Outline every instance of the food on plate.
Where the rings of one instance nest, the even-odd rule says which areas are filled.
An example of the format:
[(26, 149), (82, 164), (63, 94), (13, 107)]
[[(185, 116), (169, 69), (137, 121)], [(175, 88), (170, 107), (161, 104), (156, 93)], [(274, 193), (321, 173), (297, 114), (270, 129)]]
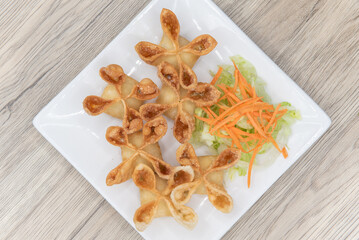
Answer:
[(158, 179), (152, 169), (146, 165), (140, 163), (135, 169), (132, 176), (134, 183), (142, 190), (141, 207), (136, 210), (136, 211), (133, 219), (136, 227), (139, 231), (143, 231), (151, 223), (154, 218), (165, 216), (164, 213), (169, 212), (177, 222), (190, 229), (193, 229), (197, 223), (198, 218), (196, 213), (191, 208), (181, 204), (174, 204), (170, 196), (172, 189), (185, 183), (193, 181), (194, 173), (192, 167), (175, 167), (169, 179), (165, 184), (162, 180), (162, 187), (158, 188), (156, 183)]
[(195, 173), (195, 179), (191, 182), (182, 184), (174, 188), (171, 194), (172, 201), (176, 204), (184, 205), (189, 201), (193, 193), (199, 188), (198, 193), (207, 194), (209, 200), (215, 208), (222, 212), (227, 213), (231, 211), (233, 206), (233, 202), (231, 196), (226, 191), (222, 183), (215, 182), (209, 176), (212, 173), (225, 170), (235, 165), (239, 161), (241, 153), (240, 150), (233, 148), (229, 148), (225, 150), (213, 160), (210, 166), (205, 169), (202, 168), (192, 145), (187, 142), (179, 147), (176, 153), (177, 161), (183, 166), (191, 166)]
[[(113, 64), (101, 69), (100, 75), (108, 84), (101, 97), (89, 95), (83, 102), (84, 110), (91, 115), (97, 115), (104, 112), (112, 116), (123, 119), (122, 126), (110, 126), (106, 132), (106, 139), (110, 143), (121, 148), (122, 162), (107, 175), (106, 182), (108, 186), (125, 182), (131, 178), (139, 189), (141, 205), (136, 211), (133, 218), (136, 228), (140, 231), (145, 230), (154, 218), (170, 216), (188, 229), (193, 229), (199, 218), (192, 208), (186, 206), (193, 194), (207, 195), (210, 202), (218, 210), (227, 214), (233, 209), (233, 200), (224, 187), (224, 175), (227, 171), (231, 177), (236, 173), (243, 175), (247, 174), (249, 188), (253, 164), (261, 163), (260, 154), (274, 158), (273, 150), (287, 158), (288, 154), (285, 145), (290, 134), (290, 125), (301, 116), (287, 101), (273, 106), (264, 89), (264, 84), (259, 78), (253, 65), (239, 56), (232, 57), (233, 66), (221, 65), (210, 83), (199, 82), (192, 68), (199, 57), (212, 51), (217, 44), (216, 40), (209, 35), (204, 34), (190, 42), (179, 35), (180, 27), (176, 15), (168, 9), (163, 9), (160, 16), (163, 36), (159, 45), (147, 42), (140, 42), (134, 47), (141, 59), (147, 63), (156, 66), (158, 76), (162, 83), (161, 91), (151, 80), (146, 78), (138, 82), (125, 74), (120, 66)], [(181, 166), (174, 167), (163, 160), (158, 142), (167, 132), (167, 123), (162, 114), (174, 120), (173, 135), (181, 145), (176, 152), (176, 158)], [(217, 154), (198, 157), (192, 144), (205, 144), (215, 150)], [(155, 102), (143, 104), (145, 100), (157, 98)]]
[(233, 168), (229, 172), (232, 177), (236, 171), (240, 175), (244, 175), (248, 172), (247, 177), (248, 188), (250, 185), (252, 168), (254, 163), (261, 164), (267, 164), (275, 159), (280, 152), (286, 159), (288, 154), (285, 146), (288, 140), (290, 133), (290, 125), (294, 123), (296, 119), (300, 119), (300, 114), (288, 102), (283, 102), (276, 105), (271, 105), (269, 96), (265, 93), (264, 84), (257, 75), (254, 66), (240, 56), (231, 57), (234, 66), (225, 65), (219, 66), (218, 72), (214, 76), (211, 85), (215, 86), (221, 91), (221, 95), (217, 103), (209, 107), (203, 107), (195, 109), (195, 113), (196, 122), (192, 142), (196, 144), (203, 143), (211, 147), (219, 152), (229, 147), (236, 147), (242, 151), (241, 161)]
[[(155, 144), (164, 136), (167, 130), (167, 121), (162, 117), (158, 117), (144, 124), (142, 132), (142, 140), (138, 140), (138, 134), (136, 137), (128, 136), (124, 128), (116, 126), (109, 127), (106, 132), (106, 140), (113, 145), (121, 147), (123, 156), (124, 155), (128, 157), (122, 159), (122, 163), (112, 170), (111, 170), (106, 179), (106, 184), (110, 186), (115, 184), (119, 184), (126, 181), (131, 178), (132, 173), (136, 166), (138, 164), (144, 160), (150, 164), (161, 178), (168, 179), (173, 171), (172, 166), (161, 159), (155, 150), (159, 148)], [(133, 142), (128, 141), (133, 139)], [(151, 147), (155, 146), (153, 150)]]
[[(203, 106), (209, 106), (217, 102), (220, 95), (220, 92), (213, 86), (207, 83), (199, 83), (191, 90), (184, 90), (182, 93), (180, 89), (181, 88), (177, 71), (172, 65), (166, 62), (163, 62), (158, 65), (158, 75), (162, 82), (168, 89), (166, 92), (166, 100), (162, 97), (157, 98), (157, 103), (148, 103), (141, 106), (139, 111), (141, 116), (144, 120), (149, 120), (175, 108), (177, 112), (170, 112), (175, 113), (173, 133), (174, 137), (181, 143), (185, 143), (191, 138), (194, 127), (193, 108), (195, 107), (190, 105)], [(173, 101), (168, 101), (169, 97)]]
[(157, 45), (149, 42), (141, 41), (135, 47), (135, 49), (141, 59), (147, 63), (156, 66), (165, 61), (173, 65), (176, 70), (179, 71), (179, 83), (183, 89), (191, 89), (195, 87), (198, 79), (192, 69), (191, 69), (199, 57), (200, 56), (210, 53), (216, 46), (217, 42), (214, 38), (207, 34), (204, 34), (199, 36), (190, 42), (182, 37), (179, 36), (180, 30), (179, 22), (175, 14), (168, 9), (164, 8), (161, 13), (160, 20), (163, 32), (163, 36), (161, 42)]
[(159, 90), (152, 80), (146, 78), (138, 82), (125, 74), (120, 66), (115, 64), (112, 64), (108, 66), (100, 69), (100, 77), (109, 84), (104, 90), (102, 97), (94, 96), (89, 96), (84, 99), (83, 106), (85, 110), (88, 114), (96, 116), (104, 112), (110, 115), (124, 120), (124, 127), (128, 133), (132, 133), (141, 129), (143, 123), (137, 110), (142, 105), (144, 100), (153, 99), (159, 95)]
[(215, 103), (220, 94), (216, 88), (206, 83), (197, 84), (197, 77), (191, 68), (197, 60), (199, 56), (205, 55), (212, 51), (217, 44), (216, 40), (209, 35), (204, 34), (194, 39), (192, 42), (186, 43), (182, 46), (180, 42), (185, 43), (184, 39), (179, 37), (180, 28), (178, 20), (175, 14), (171, 11), (167, 9), (163, 9), (161, 13), (161, 24), (163, 31), (163, 37), (159, 45), (143, 41), (138, 43), (135, 48), (141, 59), (149, 64), (157, 66), (158, 71), (158, 75), (164, 85), (156, 102), (146, 104), (140, 107), (140, 114), (143, 119), (147, 121), (164, 113), (175, 121), (173, 132), (174, 136), (180, 143), (184, 143), (190, 140), (194, 127), (194, 122), (193, 113), (196, 106), (208, 106)]

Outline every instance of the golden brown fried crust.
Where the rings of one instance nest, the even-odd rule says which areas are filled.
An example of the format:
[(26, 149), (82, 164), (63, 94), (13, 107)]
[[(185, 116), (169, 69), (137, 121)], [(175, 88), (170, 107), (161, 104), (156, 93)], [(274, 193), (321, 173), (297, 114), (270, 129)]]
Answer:
[(142, 129), (143, 125), (143, 121), (141, 117), (139, 112), (133, 109), (126, 107), (123, 123), (123, 128), (126, 130), (127, 134), (130, 134), (138, 131)]
[(221, 152), (221, 153), (213, 163), (211, 167), (212, 169), (212, 171), (216, 171), (229, 168), (233, 166), (237, 163), (240, 158), (241, 154), (240, 151), (234, 148), (228, 148)]
[(196, 170), (200, 169), (200, 167), (197, 156), (194, 149), (192, 145), (188, 143), (183, 143), (185, 144), (180, 145), (176, 152), (176, 158), (179, 163), (183, 166), (190, 166), (194, 169)]
[(115, 184), (119, 184), (124, 182), (130, 179), (135, 166), (135, 161), (129, 160), (131, 161), (124, 161), (115, 168), (111, 170), (108, 174), (106, 178), (106, 184), (107, 186), (111, 186)]
[(161, 115), (167, 110), (171, 108), (171, 105), (162, 104), (154, 103), (148, 103), (141, 106), (139, 112), (141, 116), (145, 121), (149, 121)]
[(103, 80), (110, 84), (116, 85), (120, 85), (124, 82), (126, 78), (126, 74), (123, 71), (122, 67), (118, 65), (115, 64), (111, 64), (106, 67), (102, 67), (99, 72), (100, 75)]
[(204, 34), (197, 37), (188, 44), (182, 48), (184, 52), (189, 52), (196, 55), (200, 56), (205, 55), (211, 52), (216, 46), (217, 45), (217, 41), (211, 36), (207, 34)]
[(231, 197), (226, 191), (223, 187), (218, 186), (214, 184), (205, 184), (209, 201), (210, 201), (215, 208), (224, 213), (228, 213), (232, 210), (233, 206), (233, 201)]
[(106, 137), (107, 141), (113, 145), (118, 146), (123, 146), (128, 144), (128, 137), (125, 129), (121, 127), (113, 126), (112, 126), (108, 128), (106, 132)]
[(196, 87), (197, 83), (197, 77), (193, 70), (187, 65), (183, 63), (182, 63), (180, 67), (181, 68), (180, 73), (180, 80), (181, 86), (185, 89), (192, 89)]
[(167, 130), (167, 123), (165, 119), (161, 116), (160, 116), (146, 123), (143, 128), (143, 133), (145, 144), (151, 144), (157, 142), (166, 134)]
[(148, 42), (142, 41), (138, 43), (137, 43), (135, 47), (135, 49), (138, 54), (142, 60), (148, 64), (153, 65), (154, 65), (156, 60), (160, 57), (164, 55), (166, 55), (165, 54), (167, 50), (155, 44)]
[[(173, 203), (170, 197), (170, 193), (174, 187), (180, 186), (179, 184), (187, 183), (193, 180), (194, 176), (194, 173), (191, 167), (176, 167), (170, 177), (164, 190), (160, 192), (156, 187), (156, 178), (154, 173), (151, 168), (143, 164), (139, 164), (134, 170), (132, 178), (134, 179), (134, 183), (140, 188), (151, 193), (146, 195), (152, 198), (148, 200), (135, 212), (134, 221), (136, 227), (139, 231), (143, 231), (151, 222), (155, 216), (159, 205), (161, 201), (164, 201), (169, 211), (176, 221), (188, 228), (191, 229), (196, 225), (198, 218), (195, 212), (191, 208), (181, 205)], [(143, 190), (141, 194), (144, 194)]]
[(146, 78), (144, 79), (143, 79), (138, 83), (134, 89), (133, 97), (140, 100), (147, 100), (152, 99), (158, 96), (160, 92), (157, 86), (151, 79)]
[(190, 100), (195, 103), (197, 107), (211, 106), (217, 102), (220, 96), (220, 91), (213, 86), (213, 85), (206, 83), (198, 83), (196, 87), (192, 90), (189, 91), (186, 97)]
[(86, 97), (83, 102), (83, 107), (86, 112), (90, 115), (96, 116), (104, 112), (108, 106), (109, 107), (112, 103), (114, 101), (110, 100), (106, 100), (102, 98), (97, 96), (92, 95)]
[[(126, 111), (129, 112), (128, 108), (132, 108), (137, 111), (144, 100), (148, 100), (157, 97), (160, 92), (157, 86), (150, 79), (146, 78), (138, 82), (125, 74), (120, 66), (115, 64), (112, 64), (100, 69), (100, 75), (109, 85), (103, 90), (102, 97), (92, 96), (86, 97), (83, 102), (83, 107), (86, 112), (91, 115), (98, 115), (104, 112), (114, 117), (123, 119)], [(126, 129), (131, 129), (129, 133), (135, 132), (140, 129), (137, 125), (141, 123), (136, 113), (136, 118), (133, 122), (131, 128), (129, 120), (126, 124)], [(130, 117), (134, 115), (130, 113)]]
[(156, 184), (156, 180), (154, 172), (147, 166), (143, 164), (139, 164), (135, 169), (132, 176), (133, 176), (133, 180), (136, 185), (140, 188), (150, 190), (155, 189)]
[(106, 179), (106, 184), (110, 186), (114, 184), (119, 184), (130, 179), (136, 165), (143, 163), (150, 165), (154, 168), (156, 172), (161, 178), (168, 179), (173, 172), (173, 169), (171, 165), (162, 160), (160, 150), (150, 148), (159, 148), (159, 146), (154, 146), (153, 144), (157, 143), (162, 136), (167, 132), (167, 125), (166, 121), (162, 116), (146, 123), (143, 131), (135, 134), (127, 135), (127, 131), (122, 127), (113, 126), (108, 128), (106, 134), (106, 139), (113, 145), (121, 147), (122, 153), (127, 155), (124, 157), (122, 163), (112, 170), (108, 175)]
[(195, 126), (194, 118), (187, 113), (182, 111), (179, 111), (176, 118), (174, 123), (173, 134), (179, 143), (184, 143), (190, 140), (193, 131)]
[(171, 40), (174, 44), (177, 44), (175, 47), (178, 48), (178, 39), (180, 30), (180, 27), (179, 22), (176, 16), (171, 10), (167, 9), (163, 8), (165, 9), (162, 9), (160, 17), (161, 26), (163, 31)]
[(172, 166), (164, 161), (156, 158), (154, 158), (150, 156), (150, 158), (148, 159), (151, 163), (155, 171), (161, 178), (165, 179), (169, 179), (169, 178), (173, 171)]
[(192, 146), (188, 143), (187, 143), (180, 146), (176, 153), (177, 160), (183, 165), (190, 166), (196, 166), (192, 168), (196, 171), (196, 177), (193, 182), (185, 183), (173, 189), (171, 195), (172, 201), (176, 204), (184, 204), (188, 202), (192, 194), (195, 193), (196, 189), (204, 185), (208, 198), (215, 207), (219, 210), (225, 213), (230, 212), (233, 206), (232, 198), (227, 193), (223, 186), (213, 183), (209, 177), (213, 172), (221, 170), (227, 169), (235, 164), (239, 161), (240, 157), (240, 151), (234, 148), (224, 150), (212, 163), (209, 168), (205, 169), (199, 167), (198, 159), (196, 155)]
[(165, 61), (158, 65), (157, 70), (158, 76), (163, 83), (168, 85), (169, 86), (177, 92), (179, 91), (180, 83), (178, 74), (176, 70), (172, 65)]
[[(136, 45), (135, 48), (141, 59), (147, 63), (153, 65), (160, 65), (165, 61), (169, 62), (166, 67), (161, 66), (159, 69), (159, 76), (161, 80), (167, 82), (167, 84), (178, 92), (180, 86), (185, 89), (194, 89), (198, 81), (196, 75), (191, 68), (197, 60), (199, 56), (205, 55), (212, 51), (217, 44), (216, 40), (208, 34), (204, 34), (196, 38), (190, 42), (179, 37), (180, 27), (177, 17), (173, 12), (167, 9), (163, 9), (160, 18), (162, 29), (164, 33), (161, 42), (160, 41), (161, 46), (147, 42), (141, 42)], [(176, 71), (171, 71), (171, 74), (162, 72), (162, 70), (176, 70), (180, 73), (175, 75)], [(176, 82), (172, 82), (174, 78)]]
[(158, 206), (157, 202), (156, 201), (152, 201), (142, 206), (136, 210), (133, 220), (138, 231), (144, 231), (147, 227), (152, 221), (153, 219)]
[(169, 195), (175, 187), (176, 187), (182, 184), (192, 182), (194, 178), (195, 175), (193, 169), (189, 166), (180, 166), (174, 168), (173, 171), (168, 180), (167, 187), (163, 192), (164, 194)]
[[(187, 168), (189, 169), (182, 169), (175, 172), (173, 176), (173, 182), (172, 187), (175, 187), (182, 184), (187, 182), (191, 182), (193, 179), (194, 174), (192, 168)], [(192, 170), (192, 173), (188, 173), (191, 172)]]

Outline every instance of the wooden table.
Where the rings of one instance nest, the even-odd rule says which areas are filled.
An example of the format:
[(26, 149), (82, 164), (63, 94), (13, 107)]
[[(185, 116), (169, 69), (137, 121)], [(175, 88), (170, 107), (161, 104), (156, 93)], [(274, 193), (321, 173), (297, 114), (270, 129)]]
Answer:
[[(11, 1), (0, 0), (0, 214), (0, 239), (141, 239), (139, 235), (97, 192), (33, 127), (32, 120), (37, 113), (81, 71), (134, 17), (149, 1), (84, 0), (80, 1), (40, 0), (28, 1), (15, 0)], [(215, 1), (254, 42), (261, 48), (302, 88), (328, 113), (333, 122), (328, 132), (275, 183), (253, 207), (233, 226), (223, 239), (359, 239), (359, 49), (359, 2), (355, 0), (302, 0), (294, 1), (280, 0), (276, 1), (264, 0), (217, 0)]]

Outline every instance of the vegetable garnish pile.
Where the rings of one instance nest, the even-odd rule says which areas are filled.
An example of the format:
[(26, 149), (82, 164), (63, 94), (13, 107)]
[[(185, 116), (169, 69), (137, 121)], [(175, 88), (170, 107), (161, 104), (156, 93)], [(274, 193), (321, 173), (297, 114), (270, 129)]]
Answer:
[[(280, 103), (275, 106), (270, 103), (270, 99), (264, 90), (264, 84), (257, 76), (255, 68), (250, 63), (239, 56), (231, 57), (233, 67), (226, 65), (220, 66), (211, 83), (221, 91), (221, 96), (216, 104), (209, 107), (196, 108), (196, 131), (194, 132), (192, 141), (195, 143), (204, 143), (216, 150), (220, 152), (229, 146), (236, 147), (242, 151), (241, 161), (229, 171), (231, 179), (236, 171), (240, 175), (245, 175), (248, 168), (248, 187), (250, 187), (251, 175), (252, 168), (257, 156), (263, 155), (267, 162), (272, 161), (281, 153), (285, 159), (288, 157), (286, 146), (290, 132), (290, 126), (296, 119), (300, 119), (300, 114), (287, 102)], [(273, 153), (273, 147), (277, 153)]]

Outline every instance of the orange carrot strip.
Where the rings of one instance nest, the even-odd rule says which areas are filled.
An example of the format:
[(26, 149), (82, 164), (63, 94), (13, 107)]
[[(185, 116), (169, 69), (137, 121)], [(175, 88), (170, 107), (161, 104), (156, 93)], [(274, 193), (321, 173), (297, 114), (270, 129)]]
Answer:
[(252, 89), (251, 85), (247, 82), (243, 75), (239, 72), (238, 76), (240, 81), (248, 93), (251, 94), (251, 89)]
[[(259, 110), (259, 121), (260, 125), (263, 125), (262, 110)], [(253, 113), (252, 114), (253, 116)]]
[(214, 120), (213, 124), (215, 124), (229, 114), (237, 110), (237, 107), (238, 109), (240, 105), (245, 106), (251, 104), (253, 102), (259, 101), (257, 100), (260, 98), (255, 98), (257, 99), (247, 99), (240, 102), (239, 102), (230, 108), (225, 111), (219, 116)]
[(210, 119), (197, 116), (198, 115), (194, 115), (194, 117), (204, 122), (209, 123), (210, 123)]
[(215, 84), (219, 78), (223, 70), (222, 67), (219, 67), (219, 68), (216, 74), (212, 80), (210, 84), (212, 85), (216, 85)]
[(264, 119), (269, 121), (271, 119), (271, 115), (266, 113), (262, 113), (261, 116), (260, 115), (259, 113), (255, 112), (253, 112), (252, 115), (253, 116), (255, 117), (262, 117), (262, 122), (263, 120)]
[[(216, 124), (217, 125), (212, 128), (214, 129), (211, 129), (210, 133), (212, 133), (216, 131), (228, 123), (232, 121), (233, 121), (238, 118), (239, 114), (238, 112), (236, 113), (235, 113), (231, 116), (228, 117), (224, 119), (220, 122)], [(235, 122), (237, 122), (236, 120)]]
[[(234, 101), (239, 102), (241, 101), (238, 97), (231, 92), (227, 90), (229, 89), (226, 88), (226, 86), (220, 85), (216, 86), (219, 87), (223, 92), (224, 90), (224, 93), (231, 97)], [(227, 99), (229, 100), (228, 96)]]
[(271, 119), (267, 125), (265, 129), (265, 131), (269, 131), (268, 130), (273, 123), (275, 119), (276, 115), (279, 110), (280, 106), (280, 104), (278, 104), (273, 114)]
[(203, 112), (204, 110), (208, 116), (210, 120), (214, 120), (214, 117), (216, 116), (214, 116), (209, 112), (207, 108), (202, 108)]
[(261, 144), (258, 144), (256, 148), (253, 150), (253, 154), (250, 161), (248, 169), (247, 180), (248, 189), (250, 187), (251, 179), (251, 173), (254, 161), (257, 154), (260, 150), (262, 146)]
[(249, 120), (252, 124), (255, 129), (256, 130), (257, 130), (259, 134), (261, 134), (264, 138), (268, 138), (267, 137), (262, 128), (259, 126), (258, 125), (255, 121), (250, 114), (247, 113), (246, 116), (247, 116)]
[(238, 75), (237, 77), (238, 73), (237, 75), (235, 70), (235, 82), (233, 88), (233, 92), (236, 93), (237, 91), (238, 86), (239, 82)]
[(243, 150), (243, 149), (240, 143), (234, 134), (225, 126), (224, 127), (227, 132), (232, 138), (232, 139), (237, 147), (239, 149)]
[(240, 129), (234, 127), (230, 129), (235, 132), (237, 134), (243, 135), (246, 136), (252, 136), (253, 134), (254, 133), (250, 133), (243, 131)]
[(282, 151), (279, 147), (275, 140), (272, 138), (274, 137), (270, 137), (269, 139), (270, 141), (275, 147), (279, 152), (283, 152)]
[(288, 157), (288, 153), (285, 147), (283, 147), (282, 152), (282, 153), (285, 159), (286, 158)]
[(269, 134), (269, 135), (273, 135), (272, 134), (275, 129), (277, 125), (277, 122), (275, 122), (272, 126), (272, 128)]
[(219, 98), (217, 102), (220, 102), (222, 100), (227, 98), (228, 97), (224, 94), (223, 96)]
[(229, 107), (221, 104), (217, 104), (218, 107), (225, 110), (231, 108)]
[(236, 69), (234, 73), (236, 81), (237, 82), (240, 84), (238, 85), (242, 96), (244, 98), (242, 99), (247, 99), (248, 97), (244, 87), (243, 84), (239, 83), (239, 75), (240, 73), (238, 69)]
[(211, 107), (207, 107), (207, 109), (214, 117), (218, 117), (217, 116), (210, 108)]
[(232, 138), (230, 136), (222, 134), (222, 133), (218, 131), (214, 134), (217, 136), (223, 138)]

